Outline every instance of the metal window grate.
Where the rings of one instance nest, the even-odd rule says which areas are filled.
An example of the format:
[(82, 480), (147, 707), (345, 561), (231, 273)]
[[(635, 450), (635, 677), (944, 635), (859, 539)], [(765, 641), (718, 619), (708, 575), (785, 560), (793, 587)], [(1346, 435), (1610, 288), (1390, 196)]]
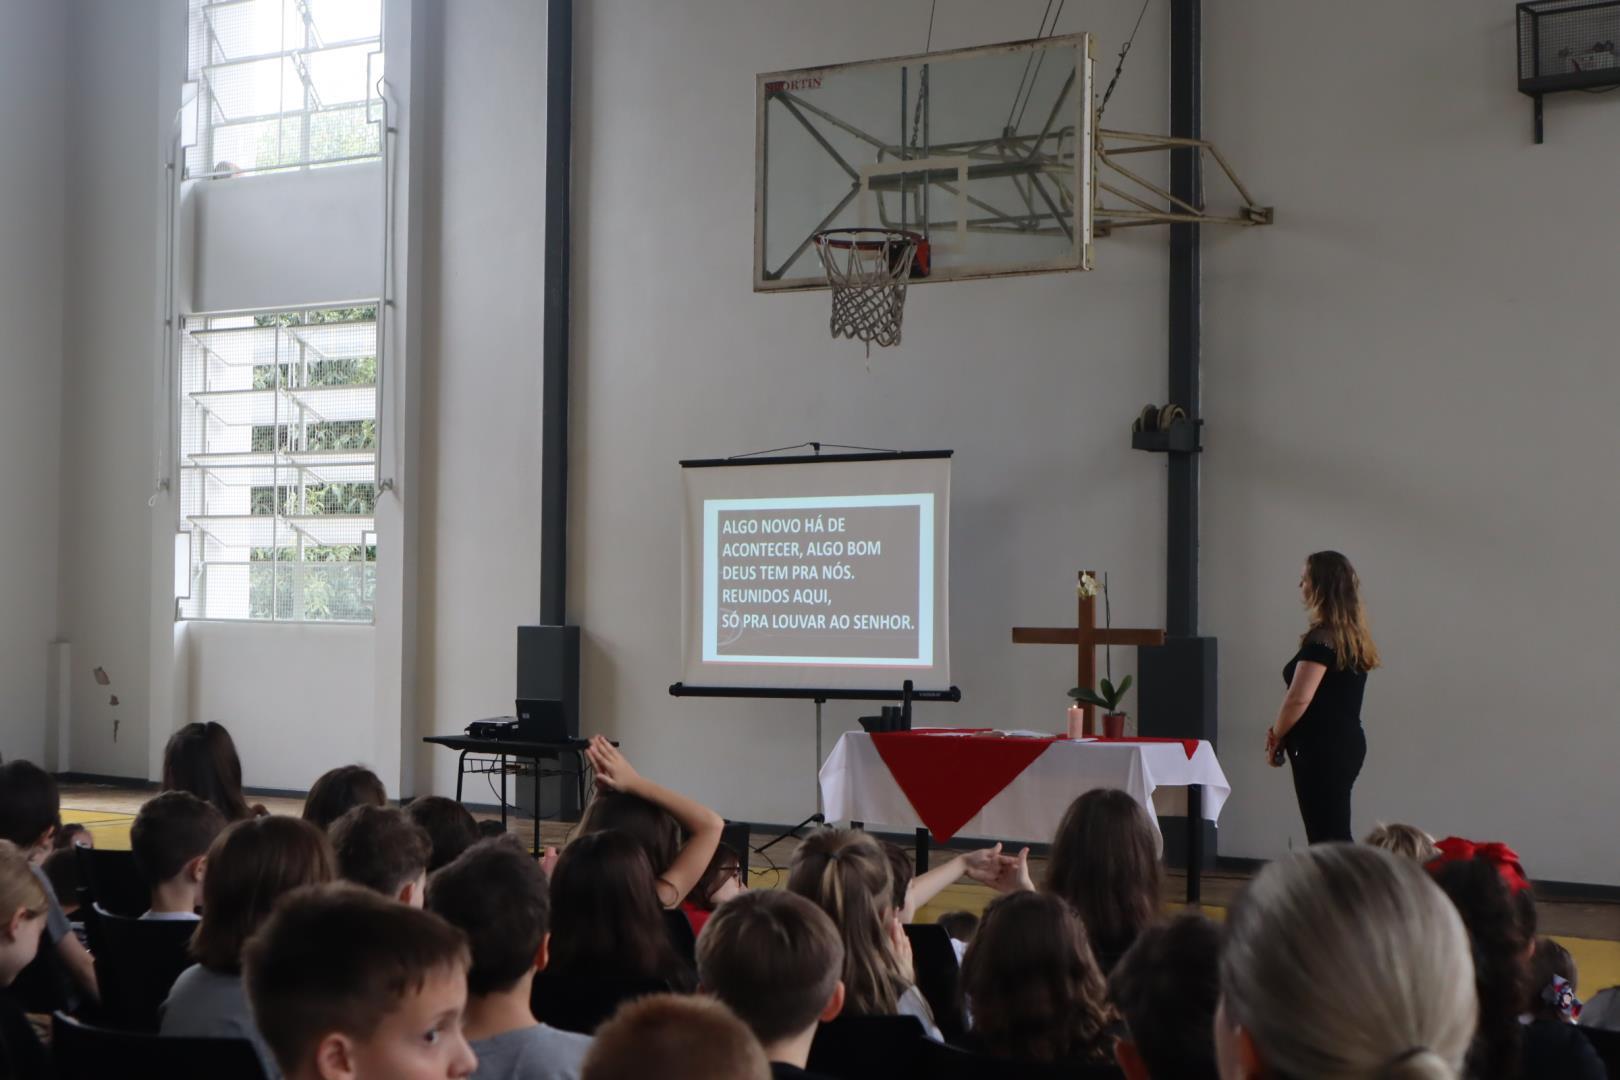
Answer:
[(1534, 0), (1517, 5), (1519, 61), (1519, 88), (1523, 93), (1532, 94), (1620, 85), (1620, 0)]
[(198, 85), (196, 141), (187, 151), (187, 178), (222, 178), (375, 159), (380, 156), (381, 137), (376, 82), (382, 75), (381, 0), (191, 0), (188, 76)]
[(287, 621), (371, 622), (373, 614), (377, 544), (375, 518), (378, 421), (376, 304), (355, 307), (306, 309), (269, 314), (191, 316), (182, 323), (180, 368), (181, 528), (191, 533), (190, 590), (180, 604), (181, 618)]

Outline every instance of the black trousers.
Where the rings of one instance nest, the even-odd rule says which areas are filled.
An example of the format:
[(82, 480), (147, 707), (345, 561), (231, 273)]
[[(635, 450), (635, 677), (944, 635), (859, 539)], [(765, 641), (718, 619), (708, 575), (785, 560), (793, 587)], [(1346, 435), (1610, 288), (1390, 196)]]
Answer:
[(1296, 795), (1309, 844), (1353, 840), (1351, 821), (1351, 791), (1365, 760), (1366, 742), (1364, 731), (1358, 725), (1354, 731), (1332, 739), (1314, 739), (1302, 745), (1289, 745), (1288, 750)]

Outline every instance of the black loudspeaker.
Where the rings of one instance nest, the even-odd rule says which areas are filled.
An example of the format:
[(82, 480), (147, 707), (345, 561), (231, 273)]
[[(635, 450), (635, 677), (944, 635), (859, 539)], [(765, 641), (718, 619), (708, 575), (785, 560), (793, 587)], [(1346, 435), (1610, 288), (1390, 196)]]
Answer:
[[(517, 661), (516, 696), (519, 713), (519, 738), (547, 741), (579, 737), (580, 630), (578, 626), (521, 626), (517, 628)], [(584, 768), (583, 754), (562, 751), (553, 766), (549, 755), (542, 777), (552, 776), (554, 770), (563, 770), (557, 777), (557, 816), (567, 820), (577, 820), (581, 810), (572, 770)], [(518, 789), (526, 799), (532, 789), (527, 781), (519, 781)]]
[(516, 699), (525, 702), (553, 704), (539, 706), (548, 716), (546, 737), (577, 737), (579, 733), (580, 636), (578, 626), (519, 626), (518, 630)]
[[(1217, 700), (1217, 640), (1212, 637), (1168, 638), (1164, 645), (1138, 648), (1138, 733), (1145, 737), (1196, 738), (1209, 741), (1218, 751)], [(1165, 844), (1165, 859), (1170, 866), (1186, 866), (1186, 823), (1184, 817), (1161, 817), (1159, 821)], [(1213, 866), (1216, 852), (1216, 828), (1211, 822), (1204, 821), (1204, 866)]]

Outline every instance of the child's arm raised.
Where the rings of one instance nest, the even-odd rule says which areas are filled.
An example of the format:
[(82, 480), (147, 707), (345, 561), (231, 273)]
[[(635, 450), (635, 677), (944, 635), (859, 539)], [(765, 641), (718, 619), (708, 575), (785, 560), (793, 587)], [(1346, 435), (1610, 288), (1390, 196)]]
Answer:
[(607, 789), (635, 795), (659, 806), (670, 814), (689, 835), (669, 867), (658, 878), (656, 883), (660, 902), (667, 908), (676, 908), (702, 877), (719, 844), (724, 823), (718, 814), (694, 800), (655, 783), (640, 775), (617, 748), (602, 735), (592, 736), (586, 755), (592, 765), (597, 783)]

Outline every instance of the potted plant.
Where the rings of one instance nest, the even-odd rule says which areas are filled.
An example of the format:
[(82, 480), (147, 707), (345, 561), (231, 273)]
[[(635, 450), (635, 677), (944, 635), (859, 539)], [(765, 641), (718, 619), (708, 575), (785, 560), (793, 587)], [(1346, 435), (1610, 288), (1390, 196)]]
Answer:
[(1079, 705), (1090, 705), (1104, 710), (1103, 725), (1104, 736), (1108, 738), (1120, 738), (1123, 734), (1126, 714), (1118, 708), (1133, 681), (1133, 676), (1127, 675), (1116, 685), (1107, 678), (1100, 680), (1098, 691), (1083, 687), (1072, 688), (1067, 695)]

